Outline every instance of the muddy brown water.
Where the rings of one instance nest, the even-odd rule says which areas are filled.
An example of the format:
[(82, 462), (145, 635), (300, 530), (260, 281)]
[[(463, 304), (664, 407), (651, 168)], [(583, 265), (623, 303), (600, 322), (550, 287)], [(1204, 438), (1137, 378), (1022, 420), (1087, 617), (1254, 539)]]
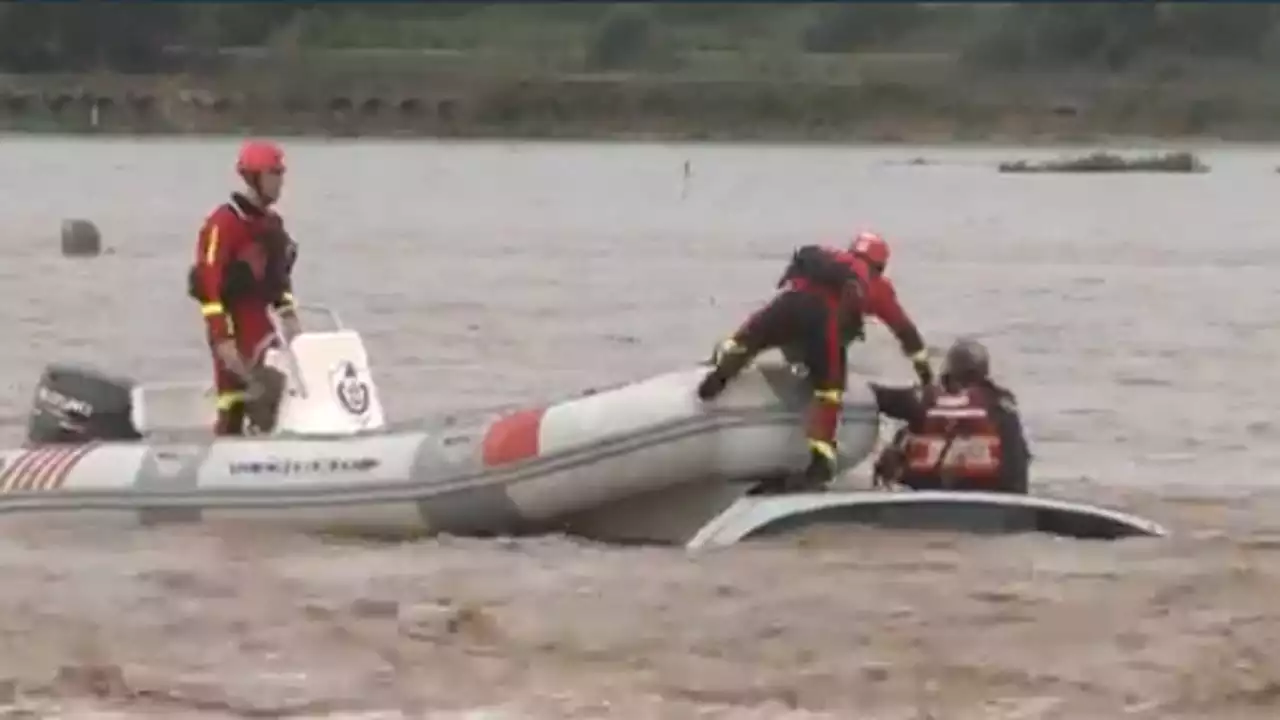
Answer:
[[(994, 162), (1053, 151), (307, 142), (291, 142), (287, 216), (302, 245), (298, 288), (303, 299), (334, 305), (364, 333), (392, 416), (399, 418), (539, 399), (662, 371), (703, 356), (714, 339), (766, 295), (792, 245), (874, 227), (896, 240), (893, 275), (934, 346), (971, 332), (990, 344), (999, 375), (1021, 395), (1043, 492), (1113, 505), (1168, 523), (1175, 538), (1115, 544), (827, 529), (694, 557), (673, 549), (618, 549), (558, 538), (507, 541), (449, 539), (383, 546), (298, 536), (259, 527), (189, 527), (156, 531), (26, 516), (0, 520), (0, 700), (31, 717), (638, 718), (1093, 719), (1276, 718), (1280, 705), (1280, 498), (1271, 488), (1277, 458), (1275, 389), (1280, 256), (1274, 233), (1277, 150), (1229, 147), (1205, 153), (1215, 172), (1201, 176), (999, 176)], [(10, 183), (2, 196), (3, 439), (16, 442), (32, 384), (45, 360), (77, 358), (152, 379), (200, 378), (206, 371), (198, 320), (182, 289), (197, 222), (231, 185), (232, 141), (89, 141), (7, 139), (0, 146)], [(114, 251), (93, 261), (58, 257), (57, 224), (69, 215), (97, 221)], [(882, 331), (854, 359), (861, 371), (908, 379)], [(903, 165), (921, 155), (938, 165)]]

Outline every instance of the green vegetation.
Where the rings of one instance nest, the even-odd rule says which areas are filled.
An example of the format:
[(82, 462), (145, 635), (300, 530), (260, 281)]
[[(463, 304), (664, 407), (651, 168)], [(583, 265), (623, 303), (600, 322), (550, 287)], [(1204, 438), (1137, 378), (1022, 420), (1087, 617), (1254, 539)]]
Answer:
[(1128, 158), (1105, 152), (1096, 152), (1082, 157), (1035, 163), (1023, 161), (1003, 163), (999, 165), (999, 171), (1005, 173), (1075, 173), (1130, 172), (1198, 173), (1208, 172), (1209, 168), (1194, 155), (1186, 152), (1167, 153), (1133, 158)]
[[(623, 136), (750, 139), (1021, 140), (1087, 141), (1118, 134), (1266, 139), (1280, 131), (1272, 120), (1280, 110), (1280, 5), (1125, 1), (1106, 3), (1018, 4), (884, 3), (814, 4), (539, 3), (0, 3), (0, 127), (11, 130), (49, 125), (71, 130), (223, 132), (243, 131), (563, 137)], [(106, 99), (101, 118), (89, 119), (89, 96)]]
[(1111, 3), (1015, 4), (731, 4), (351, 3), (0, 3), (0, 70), (11, 72), (74, 72), (94, 69), (124, 72), (156, 72), (205, 68), (226, 48), (293, 46), (312, 49), (377, 48), (476, 54), (518, 54), (542, 69), (679, 71), (698, 64), (699, 53), (728, 55), (741, 64), (805, 65), (805, 56), (876, 52), (945, 53), (975, 67), (1020, 68), (1087, 68), (1117, 72), (1143, 63), (1212, 58), (1268, 63), (1280, 56), (1280, 5), (1203, 3), (1177, 4), (1131, 0)]

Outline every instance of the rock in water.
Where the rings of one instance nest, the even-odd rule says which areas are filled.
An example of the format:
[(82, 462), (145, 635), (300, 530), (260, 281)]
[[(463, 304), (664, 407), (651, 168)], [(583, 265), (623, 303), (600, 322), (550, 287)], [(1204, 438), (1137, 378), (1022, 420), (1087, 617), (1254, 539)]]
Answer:
[(99, 255), (102, 251), (100, 231), (91, 221), (80, 219), (63, 220), (61, 231), (61, 250), (63, 255), (69, 257), (90, 257)]

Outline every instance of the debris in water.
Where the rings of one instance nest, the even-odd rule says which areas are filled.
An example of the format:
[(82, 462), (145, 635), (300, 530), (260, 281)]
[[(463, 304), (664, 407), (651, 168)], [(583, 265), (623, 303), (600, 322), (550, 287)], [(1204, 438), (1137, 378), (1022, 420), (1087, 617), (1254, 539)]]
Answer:
[(998, 168), (1001, 173), (1106, 172), (1154, 172), (1177, 173), (1207, 173), (1210, 168), (1189, 152), (1177, 152), (1128, 158), (1105, 152), (1096, 152), (1086, 156), (1035, 163), (1023, 161), (1001, 163)]
[(90, 221), (82, 219), (68, 219), (63, 221), (61, 228), (61, 250), (63, 255), (67, 257), (90, 257), (99, 255), (102, 251), (101, 242), (101, 235), (97, 227)]

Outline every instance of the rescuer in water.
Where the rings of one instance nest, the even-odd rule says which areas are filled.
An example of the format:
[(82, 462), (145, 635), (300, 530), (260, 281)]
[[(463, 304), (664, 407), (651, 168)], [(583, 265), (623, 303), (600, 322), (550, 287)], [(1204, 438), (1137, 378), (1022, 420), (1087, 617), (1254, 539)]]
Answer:
[(974, 339), (960, 339), (947, 351), (940, 387), (910, 388), (873, 387), (881, 413), (908, 423), (875, 463), (876, 484), (899, 484), (915, 489), (972, 490), (1024, 494), (1028, 492), (1030, 455), (1014, 394), (991, 380), (988, 349)]
[(790, 359), (803, 365), (812, 384), (813, 396), (808, 413), (807, 434), (810, 462), (803, 473), (761, 489), (767, 492), (781, 492), (823, 489), (833, 479), (837, 456), (836, 435), (846, 381), (846, 335), (856, 333), (861, 322), (860, 302), (863, 281), (849, 265), (819, 246), (806, 246), (796, 250), (777, 287), (781, 290), (762, 308), (753, 313), (735, 333), (719, 345), (712, 360), (713, 367), (706, 375), (696, 391), (703, 401), (714, 400), (756, 355), (770, 348), (782, 348)]
[(213, 360), (218, 414), (214, 433), (221, 436), (245, 434), (247, 418), (254, 430), (270, 431), (284, 386), (284, 375), (261, 364), (266, 350), (278, 342), (270, 312), (276, 310), (287, 342), (300, 331), (292, 291), (292, 273), (298, 247), (285, 230), (280, 216), (272, 208), (282, 195), (285, 171), (283, 151), (272, 142), (248, 141), (241, 147), (235, 168), (243, 182), (243, 190), (232, 194), (229, 201), (218, 206), (206, 219), (198, 235), (195, 262), (189, 277), (189, 294), (200, 303)]

